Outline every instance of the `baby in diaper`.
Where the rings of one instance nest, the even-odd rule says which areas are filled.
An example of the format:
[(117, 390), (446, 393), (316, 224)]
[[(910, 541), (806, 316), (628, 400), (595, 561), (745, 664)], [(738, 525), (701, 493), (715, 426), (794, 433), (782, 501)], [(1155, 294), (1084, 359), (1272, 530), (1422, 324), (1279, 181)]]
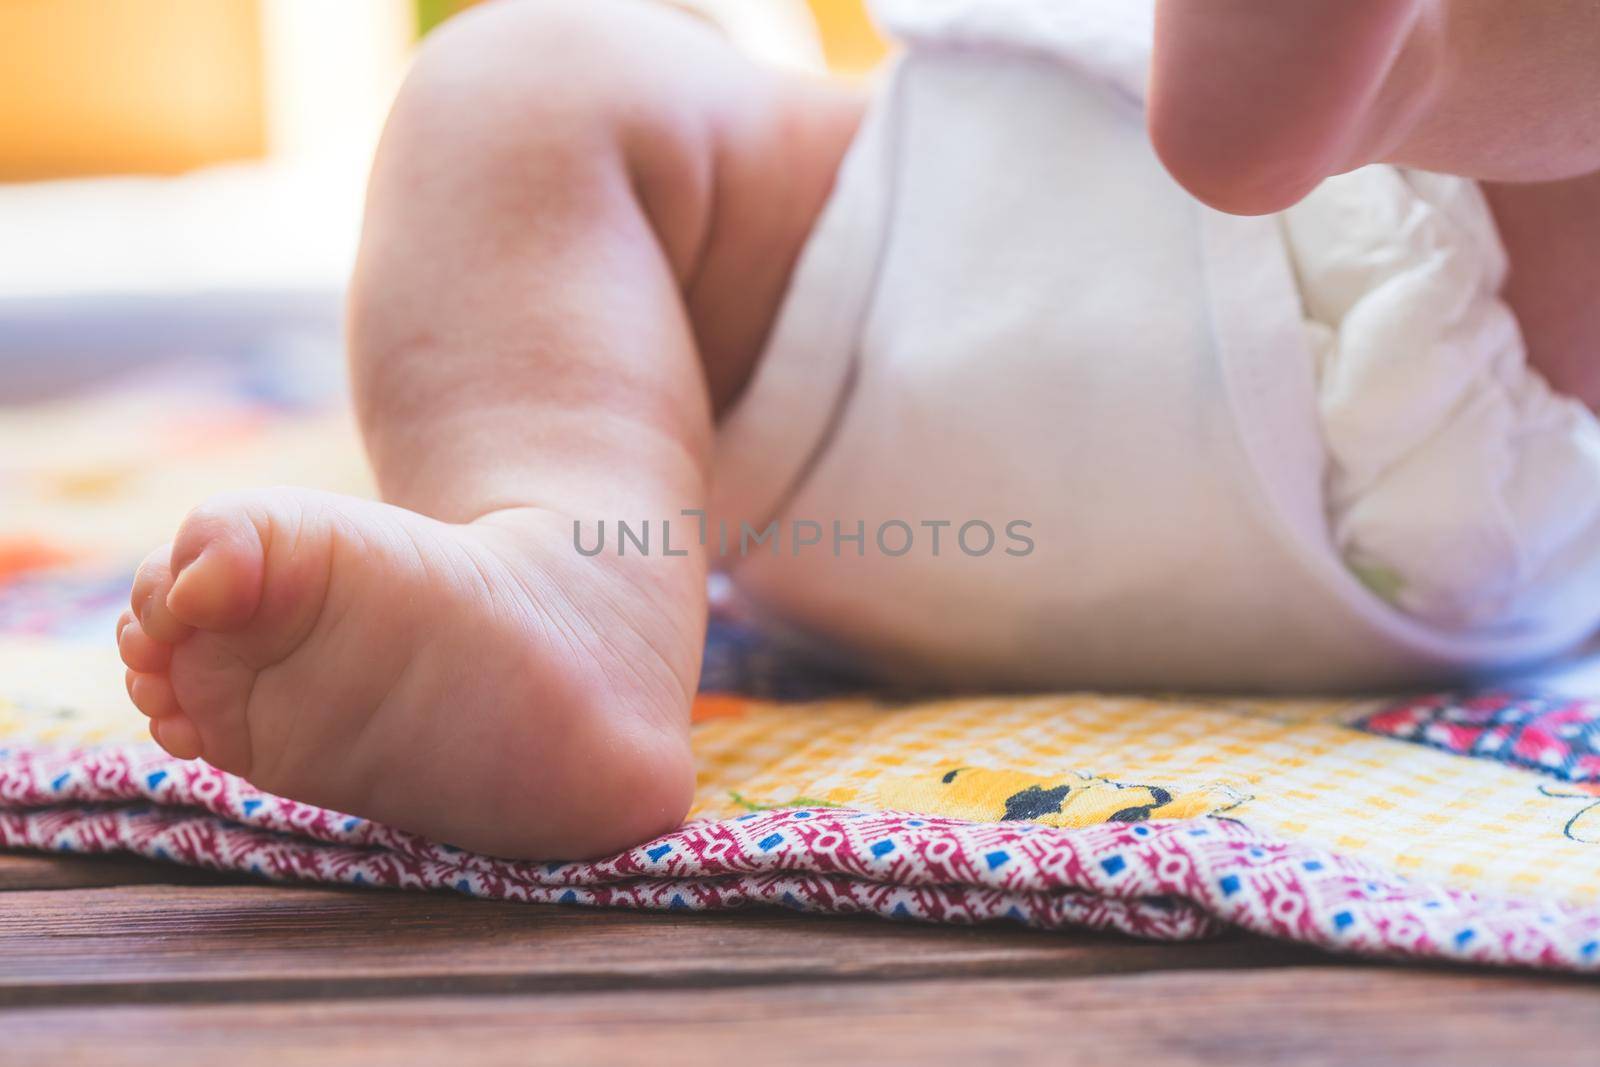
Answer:
[(385, 503), (286, 489), (240, 492), (204, 502), (142, 567), (117, 635), (133, 699), (166, 751), (244, 776), (261, 788), (502, 856), (603, 855), (677, 825), (693, 791), (687, 719), (699, 672), (708, 571), (721, 571), (752, 609), (892, 679), (926, 687), (1360, 690), (1479, 678), (1564, 654), (1600, 625), (1600, 375), (1584, 358), (1600, 341), (1600, 180), (1600, 80), (1587, 61), (1600, 21), (1578, 2), (1507, 14), (1488, 0), (1270, 3), (1263, 0), (877, 0), (874, 13), (902, 48), (871, 91), (755, 68), (697, 19), (652, 2), (501, 2), (455, 20), (430, 41), (396, 105), (376, 161), (349, 312), (356, 406)]

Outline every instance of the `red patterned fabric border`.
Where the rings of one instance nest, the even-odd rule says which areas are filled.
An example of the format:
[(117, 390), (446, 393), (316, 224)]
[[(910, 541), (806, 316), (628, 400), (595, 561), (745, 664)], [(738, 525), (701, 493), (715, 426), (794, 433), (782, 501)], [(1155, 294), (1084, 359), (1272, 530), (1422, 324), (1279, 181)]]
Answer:
[(83, 852), (122, 852), (279, 880), (454, 891), (485, 898), (655, 909), (714, 909), (757, 904), (952, 923), (1007, 919), (1046, 929), (1081, 926), (1170, 941), (1207, 936), (1227, 926), (1349, 953), (1600, 972), (1600, 914), (1593, 910), (1551, 903), (1499, 900), (1415, 882), (1304, 844), (1271, 839), (1227, 818), (1108, 825), (1068, 831), (1029, 823), (979, 824), (888, 812), (797, 807), (697, 823), (601, 862), (509, 862), (466, 853), (363, 820), (271, 796), (212, 768), (169, 760), (149, 746), (0, 748), (0, 847)]

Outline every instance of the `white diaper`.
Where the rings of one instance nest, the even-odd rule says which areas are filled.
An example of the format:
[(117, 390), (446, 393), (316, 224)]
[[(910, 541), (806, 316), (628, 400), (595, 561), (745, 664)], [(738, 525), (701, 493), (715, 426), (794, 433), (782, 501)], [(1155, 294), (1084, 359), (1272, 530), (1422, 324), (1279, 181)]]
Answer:
[(1562, 618), (1593, 619), (1600, 575), (1600, 424), (1582, 403), (1556, 394), (1528, 367), (1518, 324), (1499, 294), (1508, 266), (1491, 213), (1476, 184), (1462, 178), (1372, 166), (1327, 181), (1282, 217), (1319, 377), (1318, 403), (1329, 462), (1325, 484), (1335, 543), (1351, 569), (1380, 595), (1420, 618), (1452, 631), (1502, 631)]
[[(723, 564), (746, 595), (771, 612), (896, 672), (937, 684), (1028, 687), (1364, 688), (1484, 674), (1558, 654), (1600, 623), (1600, 425), (1577, 403), (1555, 396), (1526, 368), (1515, 320), (1496, 297), (1506, 262), (1487, 209), (1472, 182), (1375, 166), (1331, 181), (1282, 217), (1238, 218), (1204, 209), (1170, 180), (1148, 146), (1142, 114), (1152, 15), (1149, 0), (877, 0), (880, 21), (908, 45), (881, 90), (799, 264), (763, 363), (718, 434), (712, 516), (732, 532)], [(768, 536), (740, 548), (739, 523)]]

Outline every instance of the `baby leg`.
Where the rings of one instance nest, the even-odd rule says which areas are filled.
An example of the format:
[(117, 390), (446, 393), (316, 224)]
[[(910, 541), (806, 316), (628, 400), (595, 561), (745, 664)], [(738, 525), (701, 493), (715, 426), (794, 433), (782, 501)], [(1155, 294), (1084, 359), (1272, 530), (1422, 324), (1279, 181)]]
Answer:
[(751, 365), (858, 116), (853, 96), (750, 67), (703, 24), (667, 8), (621, 0), (495, 4), (456, 20), (430, 42), (397, 103), (376, 162), (352, 299), (350, 336), (357, 408), (386, 504), (289, 489), (236, 493), (204, 503), (142, 568), (118, 634), (134, 701), (152, 720), (152, 733), (174, 756), (202, 758), (275, 793), (381, 820), (475, 850), (516, 857), (582, 857), (614, 851), (676, 825), (693, 790), (686, 724), (703, 642), (705, 555), (685, 536), (686, 556), (579, 554), (573, 520), (666, 519), (703, 503), (713, 408), (735, 396)]

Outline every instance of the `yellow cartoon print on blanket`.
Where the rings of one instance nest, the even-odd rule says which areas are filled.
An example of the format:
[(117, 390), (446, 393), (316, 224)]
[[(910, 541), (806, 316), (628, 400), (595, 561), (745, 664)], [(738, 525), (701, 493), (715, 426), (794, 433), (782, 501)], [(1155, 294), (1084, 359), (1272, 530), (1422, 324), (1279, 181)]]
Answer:
[(1037, 777), (1015, 771), (973, 767), (958, 767), (935, 773), (887, 780), (879, 790), (878, 799), (882, 807), (980, 822), (1028, 820), (1059, 828), (1076, 828), (1107, 822), (1138, 822), (1153, 818), (1180, 819), (1220, 814), (1242, 805), (1249, 797), (1220, 782), (1177, 794), (1162, 786), (1122, 782), (1083, 772), (1073, 772), (1054, 778)]

